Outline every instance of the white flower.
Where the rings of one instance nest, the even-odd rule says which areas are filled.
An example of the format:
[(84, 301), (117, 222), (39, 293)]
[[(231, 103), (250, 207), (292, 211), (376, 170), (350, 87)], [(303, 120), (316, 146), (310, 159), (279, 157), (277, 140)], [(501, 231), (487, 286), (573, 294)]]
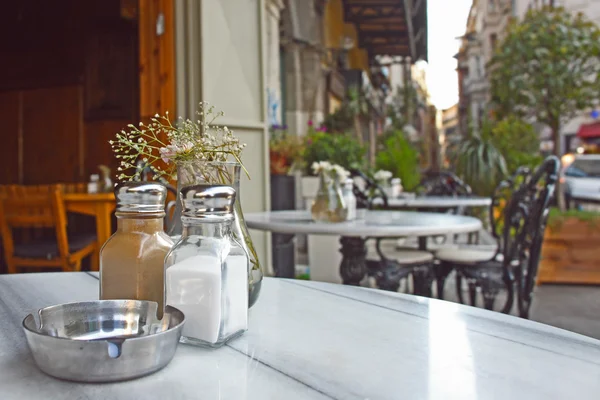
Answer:
[(331, 166), (330, 170), (333, 177), (337, 177), (341, 182), (345, 182), (345, 181), (350, 175), (349, 171), (348, 171), (341, 166), (336, 164), (336, 165)]
[(330, 162), (326, 161), (322, 161), (318, 162), (314, 162), (311, 166), (312, 169), (314, 174), (318, 174), (321, 172), (328, 172), (331, 170), (332, 166)]
[(374, 179), (378, 182), (387, 182), (393, 175), (390, 171), (382, 170), (378, 170), (374, 175)]
[(193, 148), (193, 144), (190, 142), (185, 142), (180, 144), (171, 144), (161, 148), (159, 150), (162, 159), (165, 163), (169, 163), (172, 160), (178, 155), (189, 151)]

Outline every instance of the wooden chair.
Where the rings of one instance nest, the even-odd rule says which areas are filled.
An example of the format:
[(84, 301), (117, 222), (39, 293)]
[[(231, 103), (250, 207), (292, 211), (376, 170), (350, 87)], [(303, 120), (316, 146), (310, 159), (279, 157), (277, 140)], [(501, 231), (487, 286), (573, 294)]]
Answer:
[[(4, 249), (4, 255), (9, 273), (17, 273), (19, 267), (58, 267), (65, 271), (81, 271), (81, 260), (91, 254), (95, 249), (96, 244), (94, 236), (80, 236), (76, 238), (69, 238), (67, 234), (67, 219), (62, 194), (64, 189), (61, 185), (41, 186), (28, 186), (8, 185), (0, 188), (0, 225)], [(26, 228), (54, 228), (55, 234), (55, 239), (35, 238), (23, 243), (15, 243), (15, 230)]]

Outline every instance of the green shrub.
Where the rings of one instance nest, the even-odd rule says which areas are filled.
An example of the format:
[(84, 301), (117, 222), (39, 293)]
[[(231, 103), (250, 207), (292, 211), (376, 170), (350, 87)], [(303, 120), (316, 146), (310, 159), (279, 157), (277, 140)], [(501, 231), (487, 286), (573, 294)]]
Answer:
[(353, 136), (346, 134), (336, 134), (320, 131), (313, 131), (308, 134), (306, 145), (303, 156), (305, 171), (307, 175), (313, 175), (311, 168), (312, 162), (324, 161), (328, 161), (333, 164), (337, 164), (347, 169), (355, 168), (362, 169), (364, 166), (367, 149), (358, 142)]
[(403, 187), (407, 191), (412, 191), (420, 184), (419, 159), (419, 154), (416, 148), (408, 141), (403, 132), (399, 130), (388, 132), (382, 137), (382, 144), (376, 156), (375, 164), (377, 169), (390, 171), (396, 177), (401, 178)]
[(501, 180), (505, 178), (507, 174), (506, 162), (502, 154), (496, 146), (493, 137), (490, 121), (485, 121), (482, 126), (479, 133), (471, 132), (461, 140), (457, 147), (456, 153), (457, 161), (456, 170), (458, 175), (473, 189), (474, 193), (483, 196), (490, 196), (495, 188)]
[(491, 133), (493, 143), (503, 156), (505, 160), (508, 174), (511, 175), (521, 166), (526, 166), (533, 169), (539, 165), (543, 159), (539, 151), (540, 147), (540, 142), (539, 137), (532, 125), (514, 116), (509, 116), (494, 124)]

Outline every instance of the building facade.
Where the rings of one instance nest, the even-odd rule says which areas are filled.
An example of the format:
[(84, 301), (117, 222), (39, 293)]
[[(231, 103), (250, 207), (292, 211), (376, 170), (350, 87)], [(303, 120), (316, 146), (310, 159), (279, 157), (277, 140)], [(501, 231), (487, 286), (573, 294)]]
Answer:
[[(470, 128), (476, 130), (481, 126), (481, 121), (485, 117), (490, 96), (489, 77), (485, 67), (492, 57), (494, 49), (502, 40), (506, 33), (508, 24), (511, 18), (522, 19), (529, 10), (551, 5), (563, 7), (574, 13), (581, 13), (595, 23), (600, 24), (600, 1), (594, 0), (474, 0), (469, 15), (465, 35), (461, 38), (462, 42), (459, 52), (456, 57), (458, 61), (459, 102), (460, 126), (464, 133)], [(573, 151), (579, 144), (576, 136), (579, 126), (596, 121), (589, 112), (585, 112), (563, 126), (561, 133), (561, 152)], [(541, 151), (552, 152), (554, 144), (552, 140), (550, 131), (547, 127), (539, 126), (541, 142)]]
[(462, 131), (466, 132), (470, 129), (478, 130), (487, 113), (487, 106), (490, 100), (489, 76), (485, 66), (491, 59), (498, 44), (503, 38), (512, 13), (513, 0), (474, 0), (469, 13), (465, 35), (461, 39), (460, 49), (456, 57), (458, 62), (457, 68), (459, 83), (459, 110), (461, 117), (460, 125)]

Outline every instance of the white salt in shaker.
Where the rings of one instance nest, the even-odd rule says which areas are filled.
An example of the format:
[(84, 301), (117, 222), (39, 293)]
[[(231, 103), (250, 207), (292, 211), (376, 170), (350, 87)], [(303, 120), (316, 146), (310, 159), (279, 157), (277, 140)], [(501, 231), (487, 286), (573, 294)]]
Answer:
[(247, 330), (248, 322), (249, 256), (233, 236), (231, 226), (234, 220), (233, 210), (236, 196), (235, 190), (229, 186), (213, 185), (196, 185), (186, 187), (181, 190), (181, 200), (183, 204), (182, 222), (183, 228), (181, 240), (174, 246), (165, 259), (167, 304), (177, 308), (185, 314), (186, 321), (180, 342), (203, 346), (219, 347)]

